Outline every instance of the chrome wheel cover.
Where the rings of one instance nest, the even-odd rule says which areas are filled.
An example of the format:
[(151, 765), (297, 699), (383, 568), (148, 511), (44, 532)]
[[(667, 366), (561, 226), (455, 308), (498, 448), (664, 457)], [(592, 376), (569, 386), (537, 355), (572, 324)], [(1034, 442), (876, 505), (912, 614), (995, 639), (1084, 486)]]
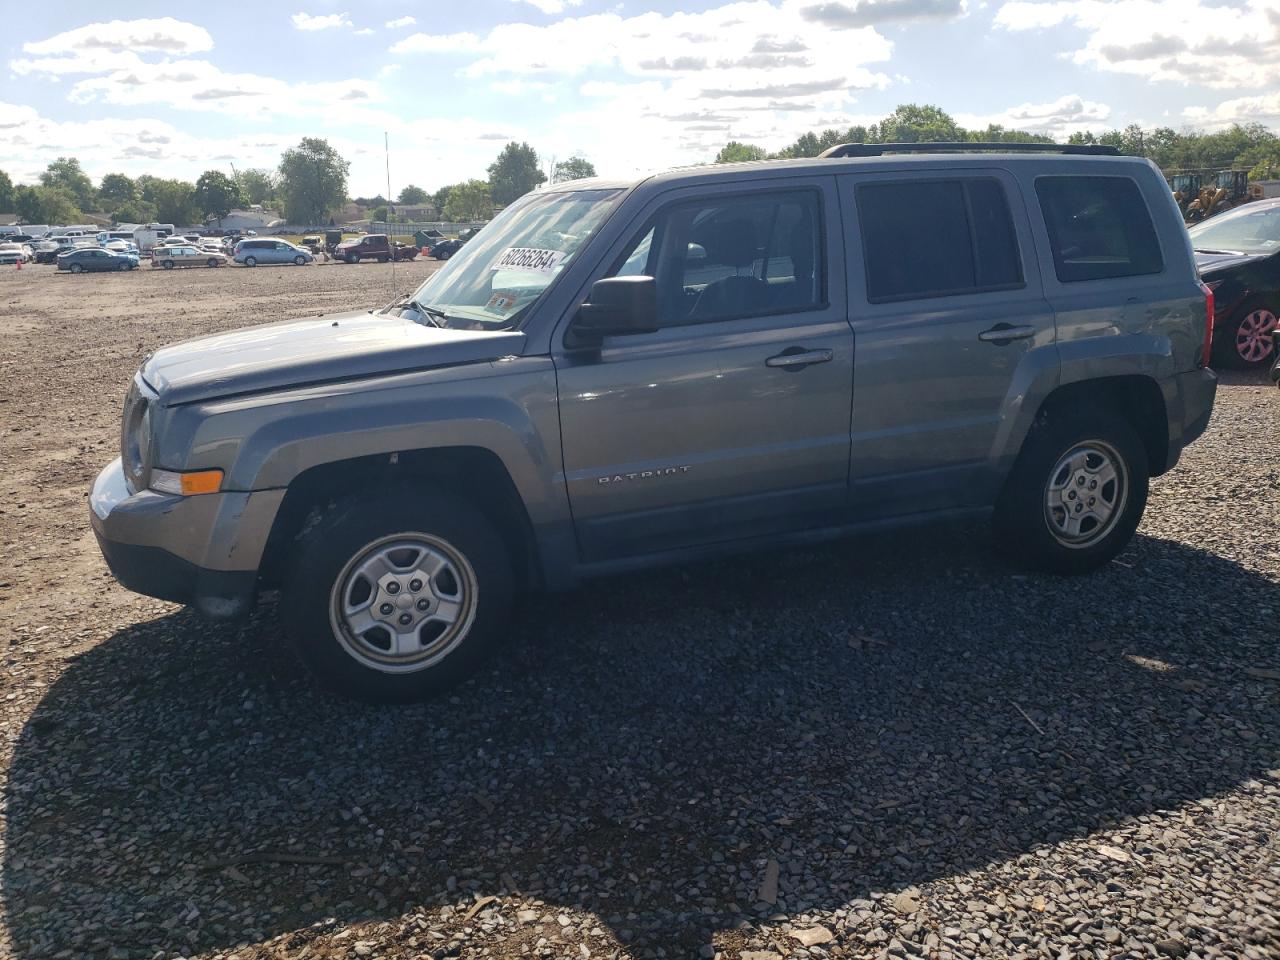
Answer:
[(1130, 486), (1127, 466), (1113, 446), (1101, 440), (1091, 440), (1077, 444), (1062, 455), (1051, 472), (1044, 494), (1044, 515), (1050, 532), (1060, 544), (1074, 550), (1093, 546), (1109, 534), (1124, 513)]
[(433, 667), (457, 648), (466, 637), (475, 619), (478, 589), (475, 573), (465, 556), (446, 541), (428, 534), (402, 533), (382, 538), (361, 549), (341, 570), (330, 591), (330, 620), (334, 635), (346, 652), (362, 665), (383, 673), (402, 674)]

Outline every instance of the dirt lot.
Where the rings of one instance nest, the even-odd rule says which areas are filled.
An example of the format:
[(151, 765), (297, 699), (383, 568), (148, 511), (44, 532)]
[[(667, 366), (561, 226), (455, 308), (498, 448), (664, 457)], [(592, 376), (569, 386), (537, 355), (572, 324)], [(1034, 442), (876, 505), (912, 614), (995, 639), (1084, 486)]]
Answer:
[[(385, 303), (393, 296), (389, 266), (370, 264), (65, 277), (46, 267), (0, 272), (0, 629), (5, 659), (0, 704), (2, 811), (0, 955), (16, 957), (699, 957), (1280, 957), (1280, 392), (1256, 379), (1226, 377), (1210, 431), (1173, 473), (1155, 482), (1146, 521), (1132, 547), (1107, 572), (1072, 580), (1023, 575), (994, 559), (982, 529), (924, 532), (629, 577), (537, 603), (496, 664), (443, 703), (382, 710), (331, 700), (298, 672), (268, 600), (247, 625), (210, 627), (174, 606), (125, 593), (106, 574), (87, 527), (86, 491), (97, 469), (116, 454), (119, 408), (128, 378), (146, 353), (167, 341), (262, 320)], [(395, 268), (402, 292), (433, 267), (417, 262)]]

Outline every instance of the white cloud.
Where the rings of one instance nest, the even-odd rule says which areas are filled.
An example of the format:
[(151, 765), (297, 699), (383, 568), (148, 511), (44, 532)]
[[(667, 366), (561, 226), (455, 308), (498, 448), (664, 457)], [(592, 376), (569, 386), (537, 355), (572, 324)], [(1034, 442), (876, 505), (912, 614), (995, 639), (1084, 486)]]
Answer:
[[(1195, 106), (1186, 108), (1183, 112), (1185, 119), (1196, 126), (1211, 130), (1221, 129), (1237, 124), (1261, 123), (1270, 126), (1280, 125), (1280, 92), (1228, 99), (1212, 107)], [(0, 128), (4, 124), (0, 118)]]
[(541, 12), (545, 14), (551, 15), (563, 13), (569, 7), (575, 7), (581, 4), (583, 0), (513, 0), (513, 2), (523, 2), (533, 6)]
[(352, 23), (347, 13), (340, 13), (321, 15), (314, 15), (303, 12), (292, 14), (291, 20), (296, 28), (303, 31), (315, 31), (340, 27), (351, 27)]
[(1071, 94), (1047, 103), (1026, 103), (992, 114), (956, 114), (955, 119), (962, 126), (972, 129), (983, 129), (992, 124), (1058, 138), (1075, 131), (1105, 123), (1111, 115), (1111, 108), (1106, 104), (1087, 100), (1077, 95)]
[(416, 24), (416, 18), (412, 16), (406, 15), (386, 22), (385, 27), (389, 29), (396, 29)]
[(1170, 82), (1224, 88), (1260, 88), (1280, 80), (1280, 0), (1243, 0), (1241, 6), (1227, 10), (1210, 0), (1050, 0), (1046, 2), (1012, 0), (1001, 7), (995, 16), (996, 25), (1012, 31), (1068, 26), (1084, 31), (1084, 44), (1068, 54), (1075, 63), (1108, 71), (1143, 77), (1156, 82)]
[(213, 49), (213, 39), (206, 29), (194, 24), (166, 17), (158, 19), (143, 19), (128, 21), (116, 20), (91, 24), (58, 34), (45, 40), (25, 43), (22, 49), (28, 54), (48, 56), (104, 51), (156, 52), (171, 55), (186, 54)]
[(373, 28), (365, 27), (354, 31), (355, 35), (359, 35), (361, 36), (374, 34), (375, 30)]
[[(624, 83), (587, 76), (581, 92), (612, 101), (607, 109), (623, 117), (651, 116), (693, 123), (710, 110), (756, 128), (762, 115), (776, 113), (839, 112), (858, 91), (887, 86), (889, 79), (869, 66), (888, 59), (893, 45), (872, 27), (826, 22), (810, 0), (739, 0), (698, 13), (646, 13), (627, 18), (615, 12), (568, 18), (545, 25), (510, 23), (499, 25), (482, 38), (470, 33), (446, 35), (414, 34), (391, 47), (395, 53), (429, 52), (462, 54), (471, 57), (463, 72), (466, 76), (495, 78), (573, 76), (596, 71), (621, 72), (633, 79)], [(854, 0), (877, 8), (919, 6), (926, 0)], [(961, 10), (960, 0), (950, 6)]]
[(476, 34), (468, 32), (443, 35), (431, 35), (423, 33), (413, 34), (393, 44), (389, 51), (396, 54), (413, 53), (438, 53), (471, 52), (479, 49), (480, 39)]

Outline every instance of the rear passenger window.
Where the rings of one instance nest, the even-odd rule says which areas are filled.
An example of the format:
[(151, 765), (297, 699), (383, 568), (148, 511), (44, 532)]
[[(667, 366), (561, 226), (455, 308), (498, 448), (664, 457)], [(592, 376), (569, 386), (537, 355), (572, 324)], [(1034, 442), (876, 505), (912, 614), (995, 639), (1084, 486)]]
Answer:
[(1126, 177), (1102, 177), (1072, 176), (1037, 178), (1036, 187), (1048, 234), (1058, 280), (1063, 283), (1145, 275), (1159, 273), (1163, 268), (1161, 252), (1149, 211), (1137, 183)]
[(1004, 189), (995, 179), (976, 179), (862, 184), (857, 190), (857, 207), (864, 254), (868, 299), (872, 302), (888, 302), (1022, 287), (1023, 279), (1017, 242)]

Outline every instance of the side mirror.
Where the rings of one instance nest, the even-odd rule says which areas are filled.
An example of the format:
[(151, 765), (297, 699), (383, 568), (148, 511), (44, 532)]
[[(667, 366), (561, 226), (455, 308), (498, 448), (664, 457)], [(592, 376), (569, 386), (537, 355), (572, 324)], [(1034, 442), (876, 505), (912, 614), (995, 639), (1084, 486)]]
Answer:
[(647, 276), (627, 276), (603, 279), (593, 284), (588, 301), (583, 303), (570, 329), (578, 345), (598, 344), (603, 337), (653, 332), (658, 329), (656, 280)]

